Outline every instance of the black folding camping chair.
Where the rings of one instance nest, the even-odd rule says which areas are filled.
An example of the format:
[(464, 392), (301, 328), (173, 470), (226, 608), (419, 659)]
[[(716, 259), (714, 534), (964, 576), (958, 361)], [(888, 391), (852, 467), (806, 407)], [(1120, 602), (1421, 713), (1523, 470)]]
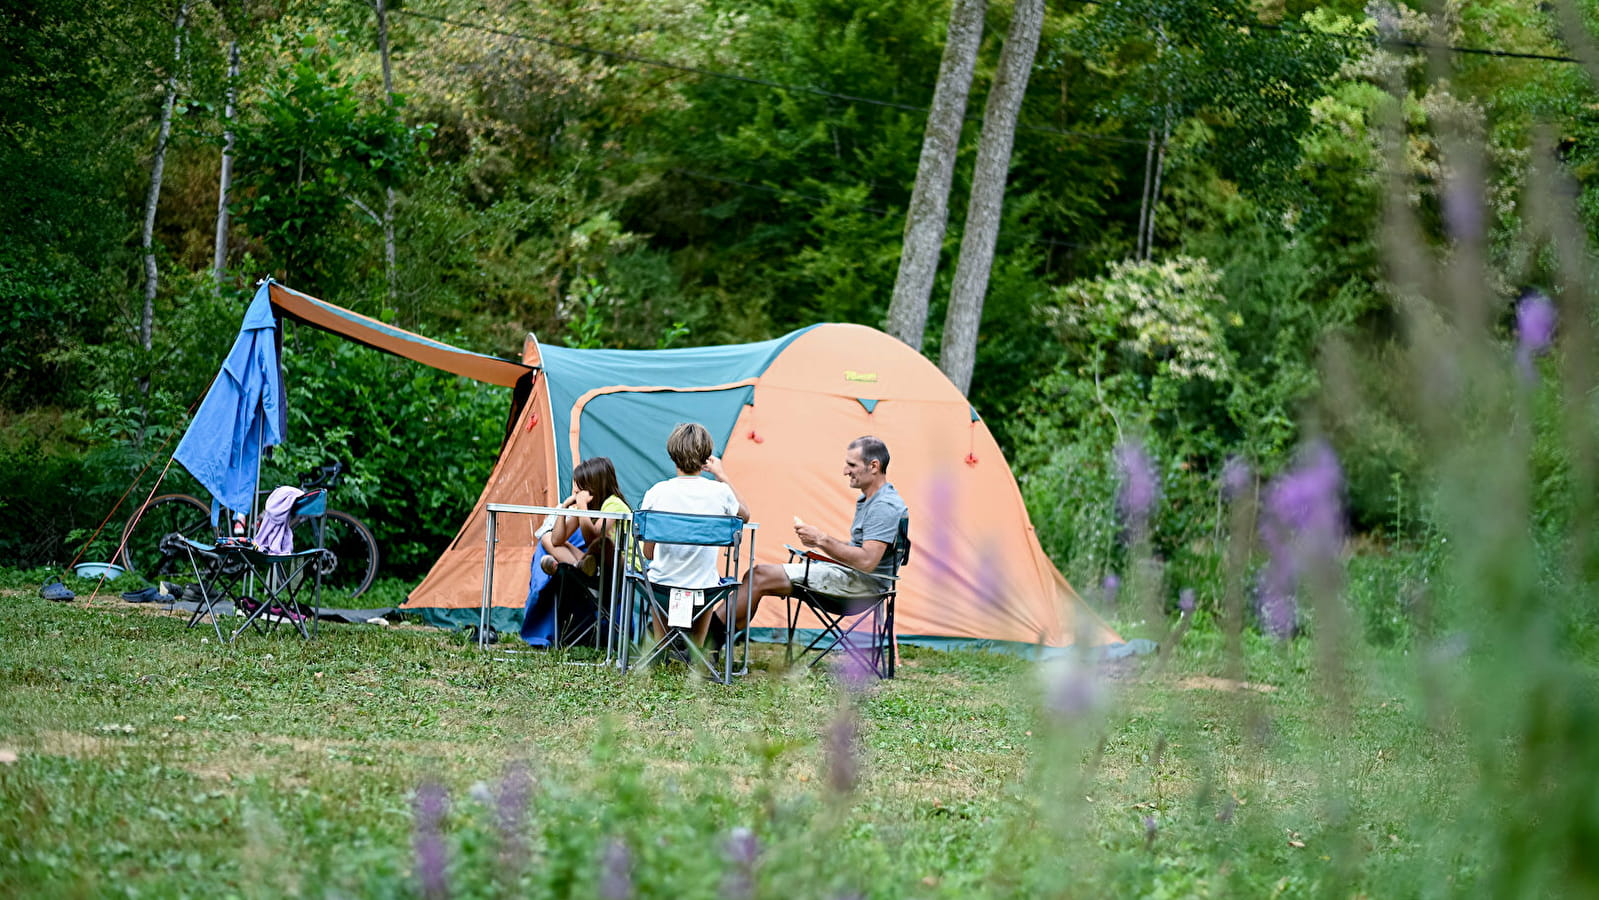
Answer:
[[(792, 594), (787, 600), (787, 659), (791, 664), (797, 659), (808, 659), (808, 666), (814, 666), (833, 651), (842, 652), (883, 679), (894, 678), (896, 663), (894, 619), (900, 569), (909, 561), (911, 543), (908, 534), (909, 518), (901, 518), (895, 543), (885, 552), (892, 554), (891, 572), (886, 575), (875, 575), (884, 585), (881, 591), (864, 595), (838, 595), (823, 593), (796, 582)], [(822, 626), (797, 655), (794, 650), (800, 615), (802, 609), (808, 609)], [(803, 561), (808, 569), (815, 562), (843, 565), (818, 553), (789, 546), (790, 562)]]

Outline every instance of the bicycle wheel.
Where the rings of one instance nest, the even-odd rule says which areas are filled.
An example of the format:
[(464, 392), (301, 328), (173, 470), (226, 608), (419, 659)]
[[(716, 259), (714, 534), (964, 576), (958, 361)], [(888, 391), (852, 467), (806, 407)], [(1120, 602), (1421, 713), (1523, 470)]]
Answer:
[(153, 582), (167, 575), (189, 574), (182, 567), (183, 559), (180, 555), (163, 553), (160, 548), (162, 540), (169, 534), (177, 533), (201, 543), (210, 544), (215, 540), (215, 531), (211, 524), (209, 504), (193, 496), (184, 494), (170, 494), (154, 497), (141, 514), (127, 523), (122, 536), (121, 565)]
[[(379, 557), (376, 541), (369, 529), (355, 517), (341, 511), (329, 510), (322, 521), (324, 532), (322, 546), (333, 552), (336, 562), (332, 570), (323, 574), (323, 586), (325, 591), (346, 599), (355, 599), (370, 587), (377, 573)], [(293, 522), (294, 547), (299, 550), (318, 546), (315, 519), (301, 519)]]

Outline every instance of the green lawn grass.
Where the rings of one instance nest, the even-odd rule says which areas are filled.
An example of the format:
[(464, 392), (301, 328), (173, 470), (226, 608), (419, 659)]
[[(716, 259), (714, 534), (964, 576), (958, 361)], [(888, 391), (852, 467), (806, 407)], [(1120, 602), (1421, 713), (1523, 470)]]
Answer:
[[(597, 896), (607, 855), (637, 896), (903, 897), (1032, 896), (1417, 896), (1467, 893), (1479, 863), (1460, 851), (1460, 787), (1472, 777), (1457, 727), (1429, 720), (1406, 652), (1362, 649), (1345, 667), (1360, 674), (1329, 690), (1309, 643), (1247, 639), (1241, 685), (1219, 634), (1203, 619), (1163, 667), (1152, 656), (1097, 667), (1091, 704), (1049, 712), (1052, 670), (1008, 656), (904, 649), (899, 677), (852, 699), (830, 675), (785, 672), (775, 648), (757, 647), (754, 673), (729, 687), (700, 682), (674, 666), (626, 676), (558, 654), (480, 652), (455, 635), (417, 627), (325, 626), (318, 641), (248, 635), (229, 647), (175, 615), (107, 596), (60, 605), (37, 598), (37, 578), (13, 572), (0, 582), (0, 895), (14, 896), (417, 896), (415, 804), (418, 786), (437, 783), (450, 797), (441, 825), (451, 896)], [(859, 785), (839, 791), (826, 737), (849, 708), (860, 718)], [(727, 852), (729, 833), (750, 828), (760, 849), (752, 867)], [(531, 800), (506, 799), (522, 770), (532, 775)]]

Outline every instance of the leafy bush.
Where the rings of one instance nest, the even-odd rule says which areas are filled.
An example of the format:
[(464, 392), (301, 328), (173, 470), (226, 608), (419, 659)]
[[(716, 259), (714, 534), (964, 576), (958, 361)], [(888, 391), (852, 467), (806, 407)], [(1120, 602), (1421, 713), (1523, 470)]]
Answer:
[(296, 475), (336, 459), (346, 464), (346, 479), (333, 494), (333, 505), (362, 517), (377, 537), (385, 575), (417, 575), (430, 565), (457, 531), (485, 483), (500, 446), (509, 413), (509, 390), (485, 385), (378, 352), (312, 329), (298, 328), (284, 342), (289, 437), (264, 466), (261, 484), (293, 483)]

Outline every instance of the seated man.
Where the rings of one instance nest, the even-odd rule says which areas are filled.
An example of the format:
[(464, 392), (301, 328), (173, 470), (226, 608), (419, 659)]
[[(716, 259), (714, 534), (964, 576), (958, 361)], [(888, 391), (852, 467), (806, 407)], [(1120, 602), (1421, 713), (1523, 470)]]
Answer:
[(898, 537), (899, 522), (908, 515), (906, 506), (886, 475), (890, 457), (885, 444), (874, 436), (863, 436), (848, 444), (843, 472), (852, 488), (859, 490), (849, 542), (835, 538), (795, 517), (795, 532), (803, 545), (843, 564), (837, 565), (819, 561), (754, 565), (745, 576), (745, 585), (752, 588), (753, 599), (748, 609), (741, 607), (735, 617), (736, 628), (744, 627), (762, 596), (791, 596), (796, 582), (820, 593), (838, 596), (869, 596), (884, 591), (885, 583), (874, 575), (891, 575), (894, 560), (888, 552)]
[[(728, 481), (719, 458), (713, 455), (714, 446), (708, 431), (696, 422), (677, 425), (667, 440), (666, 448), (677, 472), (676, 476), (652, 486), (643, 497), (640, 509), (665, 512), (736, 516), (746, 522), (750, 519), (749, 510)], [(645, 542), (641, 548), (648, 562), (649, 579), (653, 584), (699, 591), (721, 584), (716, 547)], [(702, 643), (711, 617), (706, 615), (696, 622), (692, 631), (695, 641)], [(662, 633), (661, 622), (655, 621), (657, 636)], [(713, 480), (700, 477), (702, 473), (711, 475)]]

